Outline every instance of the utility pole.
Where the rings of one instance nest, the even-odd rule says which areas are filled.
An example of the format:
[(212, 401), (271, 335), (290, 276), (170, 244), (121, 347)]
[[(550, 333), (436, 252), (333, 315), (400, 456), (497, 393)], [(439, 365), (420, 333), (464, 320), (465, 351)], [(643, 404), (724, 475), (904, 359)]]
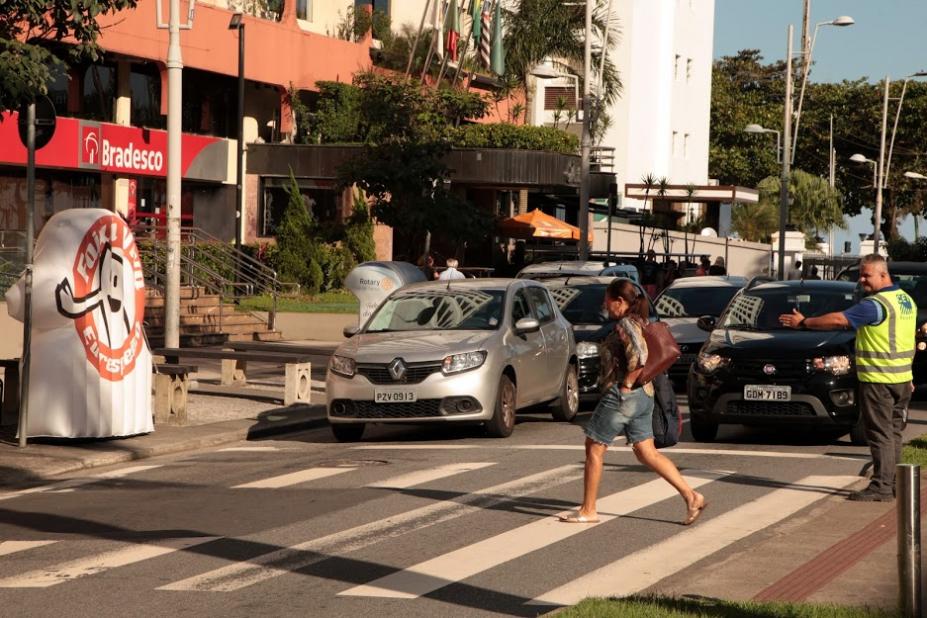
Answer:
[(789, 192), (791, 149), (792, 92), (792, 47), (794, 26), (788, 25), (785, 86), (783, 132), (783, 151), (780, 184), (779, 240), (778, 247), (778, 280), (785, 280), (785, 241), (789, 202)]
[(873, 252), (879, 255), (880, 239), (880, 233), (883, 198), (883, 191), (885, 183), (885, 152), (889, 93), (891, 81), (888, 74), (885, 79), (881, 128), (880, 149), (879, 153), (877, 186), (875, 210), (874, 215)]
[[(829, 185), (831, 189), (835, 189), (835, 177), (836, 153), (833, 147), (833, 114), (830, 114), (829, 133)], [(835, 227), (831, 226), (829, 230), (828, 241), (830, 257), (834, 257)]]
[(588, 207), (590, 196), (589, 178), (591, 149), (591, 116), (593, 112), (593, 104), (591, 94), (591, 45), (593, 0), (586, 0), (585, 5), (584, 77), (583, 84), (583, 100), (582, 105), (583, 113), (581, 147), (581, 175), (579, 196), (578, 219), (580, 234), (578, 245), (579, 260), (587, 260), (589, 255), (588, 234)]
[(803, 56), (802, 72), (803, 80), (806, 80), (810, 72), (811, 52), (810, 21), (810, 15), (811, 11), (810, 0), (804, 0), (803, 5), (802, 47), (802, 58)]

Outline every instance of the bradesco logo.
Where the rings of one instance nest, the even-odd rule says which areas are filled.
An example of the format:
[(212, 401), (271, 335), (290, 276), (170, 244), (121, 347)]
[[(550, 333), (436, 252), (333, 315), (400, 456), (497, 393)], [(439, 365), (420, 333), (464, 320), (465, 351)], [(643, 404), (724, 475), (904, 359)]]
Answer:
[(159, 172), (164, 169), (164, 156), (161, 151), (137, 147), (131, 140), (125, 147), (114, 145), (104, 136), (102, 142), (102, 168), (116, 168), (140, 172), (152, 171)]
[(82, 122), (80, 132), (80, 167), (99, 169), (103, 171), (122, 172), (156, 175), (163, 175), (165, 168), (165, 155), (166, 135), (160, 132), (113, 125)]
[(91, 125), (82, 125), (80, 135), (80, 164), (88, 166), (97, 166), (101, 165), (100, 156), (101, 131), (99, 126)]
[(120, 381), (132, 372), (143, 344), (142, 324), (144, 313), (144, 282), (142, 266), (134, 238), (125, 222), (118, 215), (99, 217), (85, 234), (79, 246), (70, 277), (65, 276), (56, 288), (56, 304), (59, 313), (74, 320), (77, 333), (89, 361), (105, 380)]

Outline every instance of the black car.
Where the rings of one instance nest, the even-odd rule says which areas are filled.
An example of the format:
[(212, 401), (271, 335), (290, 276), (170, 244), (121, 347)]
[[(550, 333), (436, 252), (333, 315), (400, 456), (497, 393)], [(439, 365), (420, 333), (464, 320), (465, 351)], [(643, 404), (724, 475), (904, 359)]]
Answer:
[(860, 300), (857, 286), (850, 282), (816, 280), (751, 283), (734, 297), (719, 320), (705, 317), (699, 324), (711, 333), (690, 370), (687, 384), (693, 437), (700, 441), (712, 441), (716, 436), (719, 424), (780, 425), (799, 427), (828, 427), (848, 431), (854, 444), (865, 444), (857, 403), (857, 383), (854, 364), (854, 331), (791, 330), (780, 325), (779, 316), (797, 309), (807, 317), (845, 310)]
[[(913, 298), (918, 309), (917, 316), (917, 322), (919, 326), (927, 323), (927, 264), (920, 262), (888, 261), (888, 266), (893, 282), (897, 284)], [(927, 384), (927, 350), (918, 350), (915, 355), (912, 368), (916, 384)], [(837, 280), (857, 282), (859, 277), (859, 266), (855, 265), (844, 269), (837, 275)]]
[[(599, 277), (573, 276), (546, 279), (541, 282), (546, 285), (565, 318), (572, 324), (579, 364), (579, 385), (581, 397), (585, 399), (598, 398), (600, 394), (599, 385), (600, 362), (599, 345), (614, 328), (615, 322), (609, 319), (603, 305), (606, 287), (615, 277)], [(632, 281), (640, 294), (644, 293), (643, 289)]]

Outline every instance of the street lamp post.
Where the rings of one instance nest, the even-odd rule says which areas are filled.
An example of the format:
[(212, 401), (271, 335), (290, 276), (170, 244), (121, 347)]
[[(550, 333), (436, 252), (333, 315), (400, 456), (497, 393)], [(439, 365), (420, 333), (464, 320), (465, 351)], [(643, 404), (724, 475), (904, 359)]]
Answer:
[(772, 133), (776, 135), (776, 141), (777, 163), (781, 164), (782, 153), (781, 144), (781, 135), (779, 131), (771, 129), (767, 129), (758, 124), (754, 124), (750, 123), (744, 129), (744, 133), (755, 134), (761, 134)]
[[(236, 258), (241, 250), (242, 222), (243, 178), (244, 128), (244, 94), (245, 78), (244, 74), (245, 26), (242, 13), (234, 13), (231, 18), (228, 29), (238, 31), (238, 87), (237, 114), (238, 130), (236, 164), (235, 242)], [(237, 263), (236, 265), (236, 276), (238, 276)]]
[(779, 280), (785, 280), (785, 240), (789, 203), (789, 193), (791, 150), (792, 95), (792, 47), (794, 27), (790, 23), (787, 34), (786, 76), (784, 103), (783, 136), (783, 150), (780, 180), (780, 199), (778, 253), (778, 262), (777, 267)]

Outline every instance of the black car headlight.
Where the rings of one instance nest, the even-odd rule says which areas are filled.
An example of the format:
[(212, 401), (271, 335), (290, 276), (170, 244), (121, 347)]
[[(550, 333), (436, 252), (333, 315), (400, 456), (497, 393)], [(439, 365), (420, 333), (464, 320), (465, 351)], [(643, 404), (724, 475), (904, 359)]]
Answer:
[(354, 359), (343, 356), (334, 355), (330, 357), (329, 368), (333, 373), (350, 378), (354, 376), (356, 372), (356, 363)]
[(598, 343), (585, 341), (577, 343), (576, 348), (576, 353), (578, 358), (581, 359), (593, 358), (599, 356), (599, 347)]
[(817, 357), (812, 359), (812, 366), (816, 371), (831, 374), (829, 375), (840, 376), (848, 374), (852, 369), (852, 362), (849, 356), (845, 355), (839, 355), (837, 356)]
[(486, 358), (486, 351), (477, 351), (451, 355), (444, 358), (442, 364), (442, 372), (446, 375), (462, 372), (478, 368), (483, 364)]
[(698, 368), (704, 373), (709, 374), (713, 373), (719, 369), (726, 367), (730, 364), (730, 358), (721, 356), (717, 354), (701, 353), (698, 355), (697, 362)]

